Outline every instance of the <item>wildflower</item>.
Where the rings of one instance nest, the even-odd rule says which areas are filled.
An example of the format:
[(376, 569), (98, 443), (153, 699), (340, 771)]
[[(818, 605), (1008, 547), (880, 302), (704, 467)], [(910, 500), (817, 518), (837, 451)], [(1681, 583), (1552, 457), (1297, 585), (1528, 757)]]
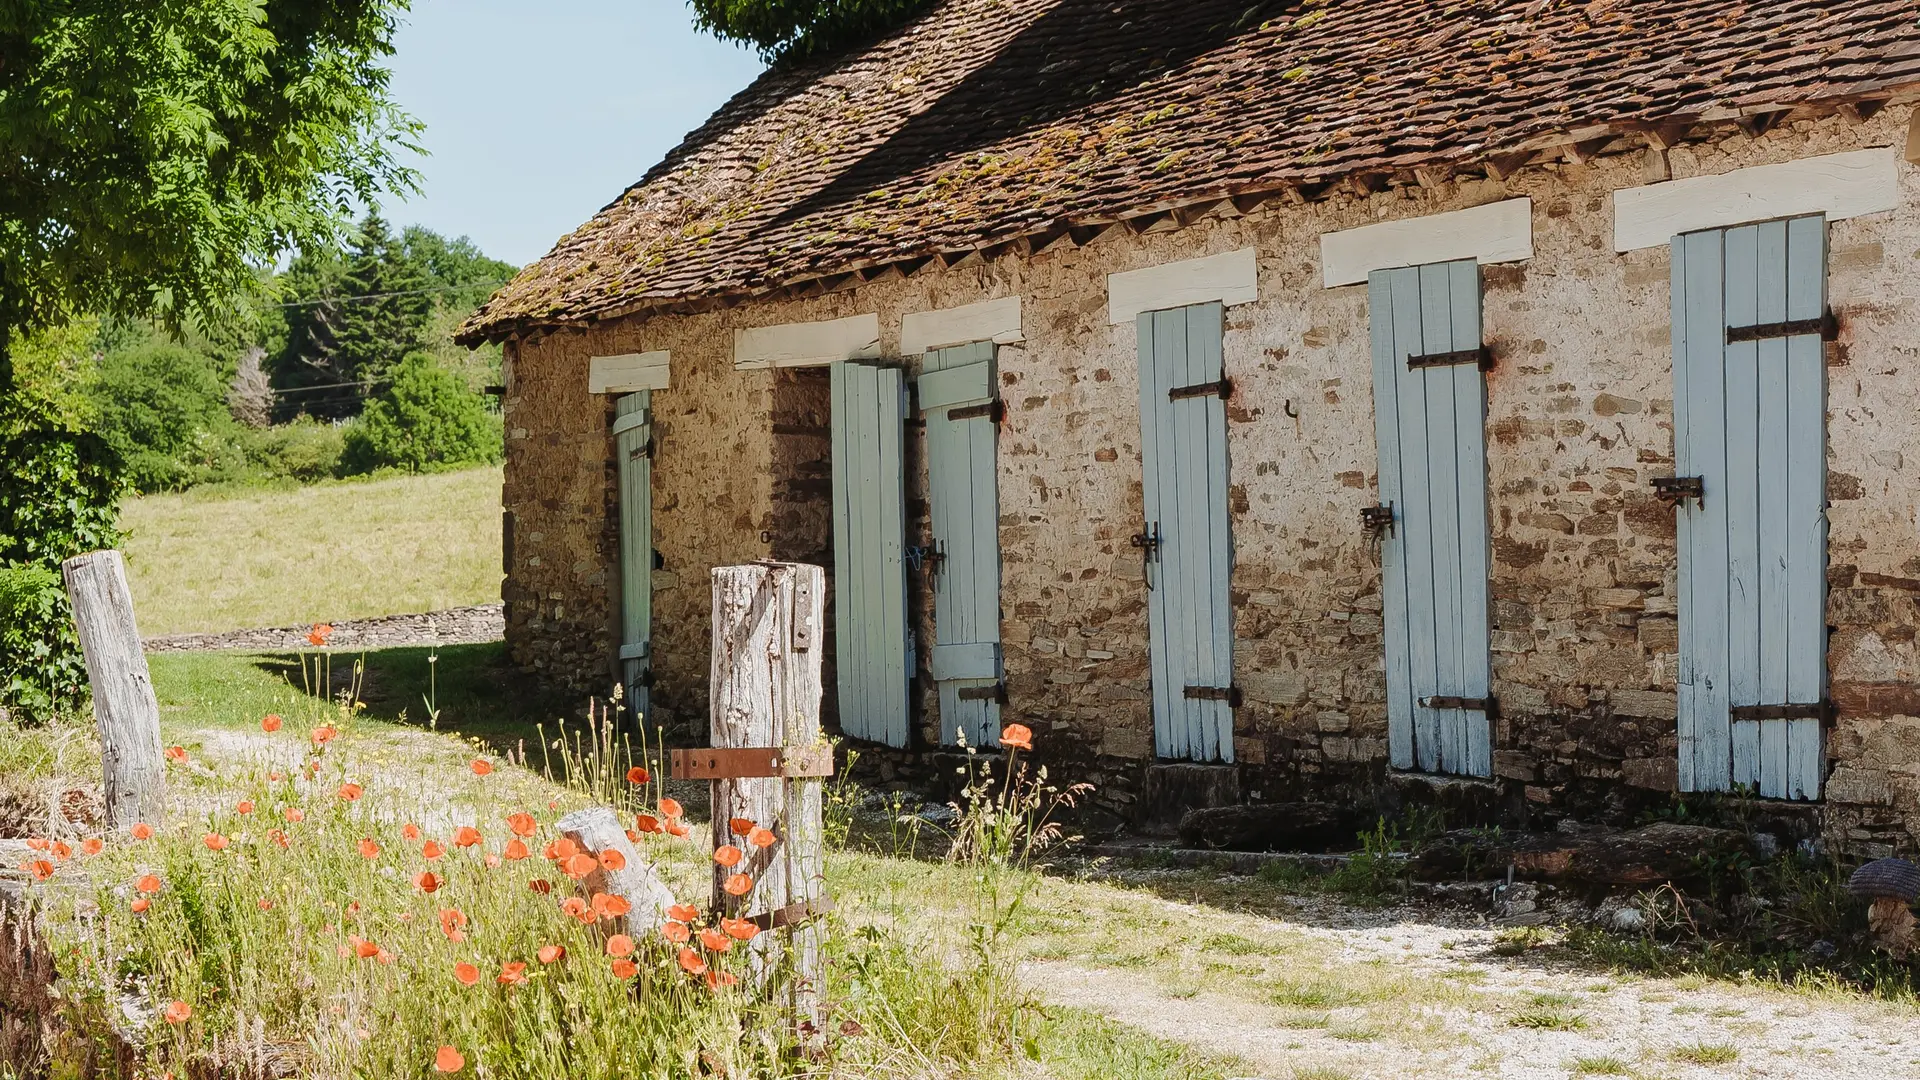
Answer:
[(377, 944), (369, 940), (352, 938), (357, 956), (363, 959), (376, 958), (382, 950)]
[(500, 857), (488, 852), (483, 858), (483, 865), (488, 869), (497, 868), (501, 863)]
[(162, 882), (156, 875), (146, 874), (137, 879), (134, 885), (136, 892), (144, 894), (155, 894), (162, 890)]
[(622, 917), (631, 911), (631, 904), (625, 898), (605, 893), (594, 893), (590, 907), (598, 917), (605, 919)]
[(317, 746), (324, 745), (337, 737), (339, 733), (337, 728), (330, 725), (323, 725), (313, 730), (310, 737), (312, 742)]
[(289, 842), (285, 833), (277, 827), (268, 831), (268, 839), (273, 843), (285, 849), (289, 847)]
[(422, 856), (430, 861), (442, 858), (445, 853), (444, 847), (436, 841), (429, 840), (422, 847)]
[(626, 777), (629, 783), (638, 785), (649, 783), (650, 775), (645, 768), (638, 766), (633, 766), (627, 772)]
[(359, 854), (364, 858), (369, 860), (377, 858), (381, 850), (377, 844), (369, 838), (363, 838), (358, 845)]
[(268, 714), (261, 721), (261, 730), (270, 733), (280, 731), (284, 723), (282, 717), (277, 714)]
[(297, 807), (288, 807), (283, 810), (283, 817), (289, 823), (299, 823), (304, 821), (305, 817), (304, 811)]
[(588, 923), (594, 921), (588, 903), (579, 897), (573, 896), (565, 899), (561, 906), (563, 912), (569, 916), (583, 923)]
[(456, 846), (463, 848), (471, 847), (481, 843), (483, 839), (482, 834), (475, 828), (471, 826), (461, 826), (456, 832), (454, 840)]
[(730, 987), (738, 983), (738, 978), (730, 973), (711, 968), (706, 974), (706, 981), (710, 990), (717, 990), (722, 987)]
[(732, 818), (729, 822), (730, 831), (736, 835), (746, 836), (759, 826), (752, 819), (740, 818)]
[(672, 798), (662, 798), (659, 803), (660, 816), (670, 819), (682, 817), (684, 812), (682, 805)]
[(274, 902), (270, 899), (266, 898), (262, 898), (257, 901), (257, 908), (262, 911), (270, 911), (274, 906)]
[(27, 864), (27, 868), (36, 881), (45, 882), (54, 875), (55, 869), (53, 862), (42, 860), (34, 860)]
[(532, 815), (522, 812), (511, 815), (506, 819), (512, 833), (516, 836), (525, 838), (533, 836), (537, 828), (537, 821)]
[(217, 833), (209, 833), (203, 839), (205, 846), (214, 851), (223, 851), (230, 845), (230, 840), (226, 837)]
[(741, 919), (721, 918), (721, 928), (728, 936), (741, 941), (750, 941), (760, 933), (760, 929), (756, 923), (747, 919)]
[(634, 951), (635, 945), (631, 937), (625, 934), (615, 934), (608, 938), (605, 946), (607, 954), (616, 958), (626, 957)]
[(324, 647), (335, 629), (330, 624), (314, 623), (311, 628), (307, 638), (309, 644), (316, 647)]
[(437, 1050), (434, 1061), (434, 1066), (437, 1071), (443, 1073), (451, 1073), (459, 1071), (465, 1067), (466, 1059), (452, 1045), (442, 1045)]
[(249, 815), (253, 813), (255, 809), (255, 805), (253, 801), (249, 800), (242, 800), (236, 804), (236, 812), (242, 815)]
[(714, 862), (722, 867), (731, 868), (736, 866), (744, 859), (744, 852), (739, 848), (730, 844), (715, 850), (712, 857)]
[(612, 872), (624, 869), (626, 865), (625, 857), (621, 852), (615, 849), (606, 849), (599, 854), (599, 863), (606, 870)]
[(679, 952), (677, 958), (680, 967), (689, 973), (695, 975), (700, 975), (706, 972), (707, 966), (704, 960), (692, 948), (682, 948)]
[(25, 842), (29, 849), (44, 852), (50, 851), (51, 847), (51, 842), (44, 838), (30, 838)]
[(667, 917), (671, 920), (682, 922), (691, 922), (698, 918), (698, 910), (694, 905), (684, 904), (674, 904), (667, 909)]
[(142, 841), (150, 839), (155, 834), (152, 826), (143, 822), (137, 822), (130, 828), (130, 834), (133, 839)]
[(185, 763), (188, 759), (188, 755), (182, 746), (175, 745), (167, 748), (164, 752), (165, 757), (169, 760), (179, 763)]
[(626, 959), (615, 959), (610, 966), (611, 973), (616, 977), (623, 980), (633, 978), (638, 972), (638, 967), (633, 961)]
[(511, 861), (517, 861), (526, 859), (530, 857), (530, 852), (525, 843), (516, 837), (508, 841), (503, 851), (504, 858)]
[(285, 779), (285, 774), (281, 771), (277, 770), (272, 770), (267, 775), (268, 780), (273, 783), (278, 783)]
[(494, 766), (488, 761), (482, 758), (476, 758), (470, 764), (471, 771), (477, 776), (484, 777), (491, 774), (494, 770)]
[(1032, 751), (1032, 730), (1023, 724), (1007, 724), (1003, 729), (1000, 736), (1000, 743), (1002, 747), (1028, 751)]
[(686, 824), (678, 820), (672, 820), (665, 824), (665, 829), (668, 834), (678, 838), (683, 838), (689, 835), (691, 829)]
[(747, 894), (753, 889), (754, 885), (753, 879), (744, 873), (735, 873), (727, 878), (723, 885), (724, 891), (733, 896), (739, 897)]
[(479, 970), (471, 963), (462, 962), (456, 964), (454, 970), (454, 976), (459, 983), (466, 986), (472, 986), (477, 984), (479, 977)]
[(566, 951), (564, 947), (556, 945), (547, 945), (540, 948), (537, 953), (538, 961), (544, 965), (550, 965), (565, 957)]
[(192, 1016), (192, 1007), (187, 1003), (180, 1000), (175, 1000), (165, 1007), (163, 1015), (167, 1023), (177, 1025), (185, 1023)]
[(50, 850), (57, 860), (62, 862), (66, 861), (72, 857), (72, 848), (63, 841), (55, 841), (50, 846)]
[(363, 794), (363, 789), (361, 785), (349, 782), (342, 784), (337, 793), (340, 798), (349, 802), (359, 800)]
[(550, 843), (544, 851), (545, 856), (549, 859), (556, 862), (563, 862), (574, 855), (579, 853), (579, 846), (569, 838), (561, 837)]
[(501, 973), (497, 977), (497, 982), (501, 985), (515, 985), (524, 983), (526, 979), (525, 971), (527, 966), (524, 962), (511, 962), (503, 965)]
[(641, 814), (636, 816), (636, 828), (639, 833), (645, 834), (662, 832), (663, 828), (659, 820), (652, 815)]
[(544, 879), (530, 879), (529, 886), (531, 890), (539, 894), (544, 895), (550, 894), (552, 887), (551, 883)]
[(567, 875), (575, 880), (580, 880), (593, 873), (601, 865), (592, 855), (578, 854), (569, 858), (563, 866), (563, 870)]
[(751, 846), (762, 849), (773, 846), (777, 841), (776, 835), (770, 830), (763, 827), (756, 827), (747, 834), (747, 841)]
[(131, 911), (135, 914), (144, 914), (150, 907), (151, 902), (149, 897), (143, 896), (135, 898), (130, 905)]
[(415, 877), (415, 884), (422, 891), (429, 894), (436, 892), (442, 886), (443, 882), (441, 878), (429, 871), (424, 871)]
[(691, 938), (691, 929), (683, 923), (675, 921), (670, 921), (663, 924), (660, 931), (663, 939), (672, 944), (686, 944)]
[(83, 855), (91, 857), (100, 854), (104, 847), (104, 841), (99, 838), (88, 838), (81, 843), (81, 851)]
[(464, 913), (455, 908), (439, 910), (439, 921), (443, 934), (451, 941), (457, 944), (465, 940), (464, 928), (467, 924), (468, 920)]
[(724, 933), (710, 928), (700, 931), (699, 938), (702, 946), (713, 953), (724, 953), (730, 948), (732, 943)]
[(625, 834), (630, 842), (637, 845), (641, 842), (641, 835), (636, 829), (626, 829)]
[(402, 829), (403, 840), (412, 841), (417, 841), (421, 835), (421, 831), (418, 825), (413, 823), (406, 823)]

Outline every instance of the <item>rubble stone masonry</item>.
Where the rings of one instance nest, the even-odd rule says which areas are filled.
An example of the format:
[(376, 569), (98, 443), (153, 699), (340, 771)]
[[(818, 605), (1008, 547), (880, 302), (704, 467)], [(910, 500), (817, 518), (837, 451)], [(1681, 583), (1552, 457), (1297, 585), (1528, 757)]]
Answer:
[[(998, 457), (1008, 709), (1116, 811), (1131, 812), (1153, 756), (1141, 553), (1127, 543), (1142, 518), (1135, 327), (1107, 324), (1107, 273), (1252, 246), (1258, 251), (1260, 300), (1228, 309), (1225, 336), (1235, 574), (1238, 790), (1249, 799), (1376, 798), (1394, 790), (1387, 772), (1380, 567), (1358, 514), (1377, 500), (1366, 287), (1322, 288), (1317, 239), (1324, 232), (1526, 195), (1533, 199), (1535, 257), (1484, 269), (1484, 332), (1497, 360), (1487, 382), (1495, 694), (1501, 703), (1489, 800), (1508, 815), (1617, 817), (1670, 797), (1676, 782), (1675, 514), (1652, 496), (1649, 479), (1673, 472), (1668, 249), (1613, 252), (1612, 191), (1652, 182), (1905, 141), (1911, 109), (1892, 106), (1865, 123), (1834, 117), (1706, 143), (1529, 170), (1504, 182), (1468, 180), (1261, 209), (1140, 235), (1118, 228), (1086, 245), (923, 270), (804, 300), (754, 303), (711, 314), (635, 318), (511, 344), (506, 504), (515, 521), (506, 628), (514, 662), (550, 679), (594, 691), (610, 684), (616, 562), (608, 400), (586, 393), (589, 356), (670, 349), (673, 386), (655, 393), (656, 654), (658, 718), (704, 731), (710, 567), (769, 556), (831, 562), (826, 381), (806, 372), (733, 370), (735, 329), (878, 312), (885, 354), (895, 354), (902, 314), (1018, 294), (1026, 339), (998, 353), (1005, 412)], [(1841, 337), (1829, 346), (1830, 674), (1840, 717), (1831, 738), (1825, 826), (1831, 841), (1862, 854), (1916, 845), (1920, 830), (1920, 344), (1920, 167), (1901, 164), (1901, 210), (1832, 224), (1829, 287)], [(909, 459), (909, 543), (925, 532), (924, 465)], [(936, 732), (929, 679), (921, 679), (920, 745)]]

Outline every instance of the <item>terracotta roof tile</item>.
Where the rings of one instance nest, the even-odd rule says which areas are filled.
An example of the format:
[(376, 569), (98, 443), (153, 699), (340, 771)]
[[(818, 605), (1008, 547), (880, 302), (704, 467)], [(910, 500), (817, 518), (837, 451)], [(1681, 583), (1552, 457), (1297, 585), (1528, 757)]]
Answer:
[(1572, 131), (1716, 118), (1711, 112), (1871, 98), (1920, 83), (1920, 23), (1912, 0), (1286, 0), (948, 0), (913, 24), (866, 49), (799, 69), (769, 72), (719, 110), (636, 185), (513, 280), (462, 328), (468, 340), (534, 326), (579, 322), (657, 304), (747, 293), (910, 257), (965, 250), (1071, 224), (1107, 222), (1185, 200), (1331, 182), (1346, 175), (1487, 160)]

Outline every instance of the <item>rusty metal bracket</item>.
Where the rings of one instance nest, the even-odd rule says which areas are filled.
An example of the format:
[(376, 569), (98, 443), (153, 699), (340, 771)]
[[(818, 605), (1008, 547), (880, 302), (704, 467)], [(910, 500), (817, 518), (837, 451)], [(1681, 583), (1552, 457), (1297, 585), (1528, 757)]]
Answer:
[(715, 748), (670, 750), (671, 772), (675, 779), (714, 780), (757, 778), (817, 778), (834, 775), (834, 765), (830, 746), (819, 745), (800, 748), (763, 747), (757, 748)]
[(1210, 396), (1217, 396), (1223, 400), (1231, 396), (1233, 388), (1233, 382), (1224, 376), (1215, 381), (1171, 388), (1168, 392), (1169, 401)]
[(1704, 478), (1697, 476), (1685, 477), (1674, 476), (1653, 478), (1651, 482), (1656, 498), (1671, 507), (1677, 508), (1680, 503), (1689, 499), (1697, 500), (1704, 507)]
[(1450, 709), (1485, 713), (1490, 721), (1497, 719), (1500, 713), (1497, 699), (1492, 697), (1476, 698), (1448, 695), (1435, 695), (1421, 698), (1417, 701), (1420, 706), (1433, 709)]
[(1408, 354), (1407, 365), (1410, 370), (1470, 364), (1477, 366), (1482, 371), (1491, 370), (1494, 364), (1491, 348), (1484, 343), (1476, 348), (1426, 354)]
[(992, 701), (1004, 706), (1008, 704), (1008, 694), (1004, 683), (997, 683), (991, 686), (966, 687), (959, 688), (956, 692), (957, 699), (962, 701), (977, 700)]
[(1817, 720), (1830, 725), (1836, 717), (1836, 708), (1829, 699), (1814, 703), (1793, 703), (1762, 705), (1734, 706), (1729, 708), (1730, 719), (1751, 721), (1808, 719)]
[(811, 900), (787, 905), (769, 912), (749, 916), (748, 920), (764, 931), (768, 931), (797, 925), (831, 912), (835, 906), (831, 896), (823, 896)]
[(810, 577), (803, 574), (794, 576), (795, 593), (793, 609), (796, 615), (791, 627), (791, 646), (797, 652), (809, 651), (814, 643), (816, 628), (806, 614), (812, 611), (812, 589)]
[(1383, 536), (1395, 536), (1395, 519), (1393, 502), (1382, 505), (1364, 508), (1360, 512), (1363, 527), (1371, 532), (1376, 540)]
[(946, 414), (946, 420), (955, 421), (985, 417), (991, 419), (993, 423), (998, 424), (1004, 419), (1004, 404), (999, 398), (986, 403), (949, 409)]
[(1183, 694), (1184, 698), (1190, 700), (1203, 700), (1224, 701), (1232, 708), (1241, 708), (1243, 701), (1241, 691), (1237, 686), (1228, 686), (1186, 685)]
[(1727, 328), (1725, 339), (1727, 344), (1811, 335), (1817, 335), (1824, 341), (1835, 341), (1838, 336), (1838, 322), (1834, 312), (1830, 308), (1820, 317), (1809, 319), (1795, 320)]

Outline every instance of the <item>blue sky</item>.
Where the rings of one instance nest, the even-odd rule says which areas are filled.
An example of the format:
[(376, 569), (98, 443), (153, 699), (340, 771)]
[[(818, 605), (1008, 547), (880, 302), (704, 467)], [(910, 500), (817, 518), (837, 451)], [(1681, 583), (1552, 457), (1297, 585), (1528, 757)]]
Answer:
[(396, 40), (393, 93), (399, 102), (427, 125), (423, 143), (432, 156), (414, 163), (424, 173), (423, 194), (384, 208), (397, 224), (422, 224), (450, 236), (468, 235), (488, 254), (520, 265), (540, 257), (558, 239), (612, 200), (762, 68), (753, 54), (695, 30), (683, 0), (417, 0)]

